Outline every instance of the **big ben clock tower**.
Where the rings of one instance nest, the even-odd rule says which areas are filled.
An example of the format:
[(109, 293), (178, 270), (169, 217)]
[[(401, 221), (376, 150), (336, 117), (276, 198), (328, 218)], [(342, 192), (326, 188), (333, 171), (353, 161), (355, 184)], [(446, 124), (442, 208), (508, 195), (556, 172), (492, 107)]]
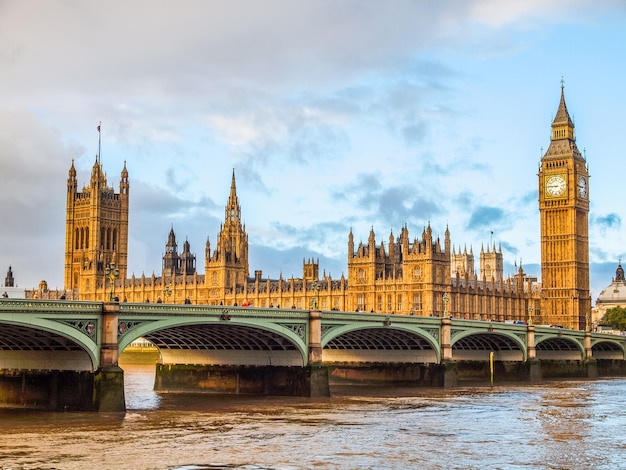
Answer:
[(589, 191), (588, 186), (589, 177), (585, 159), (578, 149), (575, 140), (574, 125), (570, 117), (565, 103), (563, 82), (562, 81), (560, 103), (552, 125), (551, 143), (542, 159), (539, 172), (539, 199), (541, 242), (541, 266), (542, 286), (540, 319), (542, 323), (561, 325), (566, 328), (585, 329), (587, 316), (591, 313), (591, 300), (589, 288), (589, 259), (588, 236)]

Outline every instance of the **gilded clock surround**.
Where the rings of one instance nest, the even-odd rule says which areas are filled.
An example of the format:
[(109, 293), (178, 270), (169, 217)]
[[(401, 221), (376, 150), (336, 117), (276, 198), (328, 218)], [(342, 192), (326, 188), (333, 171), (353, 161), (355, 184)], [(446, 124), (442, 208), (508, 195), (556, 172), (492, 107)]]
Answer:
[(567, 175), (563, 174), (556, 174), (552, 175), (545, 175), (545, 185), (546, 197), (565, 197), (567, 193)]

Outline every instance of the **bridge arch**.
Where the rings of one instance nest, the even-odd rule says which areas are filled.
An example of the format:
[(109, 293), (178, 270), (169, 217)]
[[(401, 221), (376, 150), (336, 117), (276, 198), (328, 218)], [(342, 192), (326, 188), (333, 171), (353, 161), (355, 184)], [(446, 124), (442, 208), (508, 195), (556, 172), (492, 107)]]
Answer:
[(494, 359), (501, 361), (518, 361), (523, 362), (527, 360), (527, 349), (525, 339), (519, 334), (512, 331), (504, 330), (490, 331), (484, 328), (472, 328), (470, 329), (455, 329), (451, 336), (452, 357), (456, 360), (467, 360), (488, 361), (490, 353), (494, 351)]
[(624, 344), (616, 340), (603, 338), (601, 339), (592, 339), (591, 346), (592, 344), (592, 356), (596, 359), (607, 359), (626, 360), (626, 351), (624, 347)]
[(534, 336), (536, 337), (535, 347), (537, 359), (542, 360), (580, 360), (585, 358), (585, 345), (578, 337), (568, 336), (560, 332), (556, 333), (544, 334)]
[(352, 362), (356, 361), (367, 362), (424, 363), (438, 363), (440, 359), (440, 348), (436, 336), (440, 335), (438, 327), (429, 331), (414, 325), (397, 323), (381, 326), (381, 321), (364, 323), (348, 323), (329, 326), (323, 331), (321, 344), (323, 362)]
[(217, 318), (180, 317), (161, 318), (137, 324), (123, 334), (118, 341), (120, 353), (133, 341), (142, 337), (152, 342), (159, 350), (164, 364), (249, 365), (263, 366), (270, 365), (293, 366), (305, 366), (308, 361), (308, 346), (304, 340), (308, 334), (308, 326), (304, 324), (297, 324), (270, 322), (252, 318), (225, 315)]
[(64, 370), (81, 371), (95, 371), (100, 365), (100, 349), (96, 339), (101, 334), (96, 327), (97, 321), (85, 321), (85, 328), (89, 327), (91, 334), (82, 331), (78, 327), (83, 325), (70, 324), (44, 318), (35, 315), (21, 314), (13, 317), (19, 320), (2, 320), (0, 331), (0, 369)]

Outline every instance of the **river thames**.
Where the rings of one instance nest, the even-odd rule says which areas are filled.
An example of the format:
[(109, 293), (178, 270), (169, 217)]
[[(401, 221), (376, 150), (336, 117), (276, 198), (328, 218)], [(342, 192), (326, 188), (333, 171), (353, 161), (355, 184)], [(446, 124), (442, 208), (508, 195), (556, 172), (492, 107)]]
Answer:
[(160, 394), (153, 392), (154, 368), (145, 366), (125, 365), (127, 413), (123, 414), (89, 413), (58, 413), (0, 409), (0, 468), (5, 469), (321, 469), (329, 468), (352, 469), (626, 469), (626, 380), (564, 381), (532, 385), (513, 385), (489, 387), (461, 387), (450, 390), (410, 388), (380, 389), (365, 387), (334, 389), (332, 398), (318, 399), (271, 397), (238, 397), (180, 393)]

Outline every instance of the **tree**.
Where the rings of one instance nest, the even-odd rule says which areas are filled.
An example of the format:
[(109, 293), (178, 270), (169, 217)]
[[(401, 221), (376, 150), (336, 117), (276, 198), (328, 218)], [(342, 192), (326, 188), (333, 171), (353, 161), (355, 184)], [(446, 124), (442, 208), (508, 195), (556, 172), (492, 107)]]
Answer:
[(626, 331), (626, 308), (620, 307), (615, 307), (607, 310), (604, 317), (603, 323), (610, 325), (614, 329), (622, 331)]

